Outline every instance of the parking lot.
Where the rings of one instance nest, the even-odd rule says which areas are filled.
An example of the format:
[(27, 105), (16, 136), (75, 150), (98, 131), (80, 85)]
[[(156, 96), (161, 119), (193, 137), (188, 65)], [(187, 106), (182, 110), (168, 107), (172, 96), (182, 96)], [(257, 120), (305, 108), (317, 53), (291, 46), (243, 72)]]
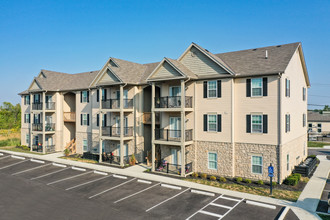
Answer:
[[(279, 217), (284, 207), (261, 203), (254, 201), (248, 201), (243, 198), (237, 198), (226, 195), (209, 192), (158, 182), (80, 168), (43, 161), (0, 153), (0, 190), (1, 194), (0, 209), (3, 219), (92, 219), (125, 219), (129, 218), (140, 219), (275, 219)], [(293, 212), (284, 219), (298, 219)]]

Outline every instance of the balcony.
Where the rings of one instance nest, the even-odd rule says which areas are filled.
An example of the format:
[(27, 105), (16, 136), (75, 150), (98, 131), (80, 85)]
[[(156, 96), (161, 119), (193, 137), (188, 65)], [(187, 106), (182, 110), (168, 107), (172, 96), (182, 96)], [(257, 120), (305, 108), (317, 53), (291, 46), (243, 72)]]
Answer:
[[(168, 163), (166, 160), (162, 159), (161, 161), (155, 161), (155, 171), (158, 172), (164, 173), (166, 174), (181, 175), (181, 165)], [(192, 162), (185, 165), (185, 174), (188, 174), (192, 172), (192, 166), (193, 166)]]
[[(152, 122), (151, 114), (150, 112), (147, 112), (143, 113), (143, 123), (146, 124), (151, 124)], [(159, 124), (160, 122), (160, 115), (156, 113), (155, 114), (155, 124)]]
[[(107, 100), (102, 100), (102, 109), (119, 109), (120, 107), (120, 100), (118, 99), (105, 99)], [(124, 99), (123, 101), (124, 105), (124, 109), (132, 109), (133, 107), (133, 99)]]
[(43, 104), (44, 103), (39, 102), (37, 103), (32, 103), (32, 110), (42, 110)]
[[(37, 145), (32, 145), (32, 151), (37, 152), (38, 152), (42, 153), (43, 151), (43, 145), (41, 144)], [(47, 145), (45, 149), (46, 151), (46, 153), (54, 153), (55, 151), (55, 145)]]
[[(107, 127), (103, 127), (102, 130), (102, 136), (113, 137), (120, 137), (120, 127), (108, 126)], [(126, 127), (122, 128), (124, 129), (124, 137), (129, 137), (133, 136), (133, 127)]]
[(32, 131), (43, 131), (43, 124), (41, 123), (37, 124), (32, 124)]
[(55, 102), (49, 102), (45, 103), (45, 109), (48, 110), (55, 110)]
[(47, 132), (51, 131), (55, 131), (55, 123), (46, 123), (45, 126), (45, 131)]
[[(155, 129), (155, 140), (169, 141), (180, 142), (181, 140), (181, 130), (162, 129), (161, 129)], [(192, 129), (188, 129), (190, 130), (185, 130), (185, 141), (192, 141)]]
[[(155, 107), (158, 108), (181, 108), (181, 96), (168, 96), (164, 97), (155, 97)], [(185, 108), (192, 108), (192, 96), (185, 96)]]
[(63, 114), (63, 118), (64, 122), (76, 122), (76, 113), (74, 112), (64, 112)]

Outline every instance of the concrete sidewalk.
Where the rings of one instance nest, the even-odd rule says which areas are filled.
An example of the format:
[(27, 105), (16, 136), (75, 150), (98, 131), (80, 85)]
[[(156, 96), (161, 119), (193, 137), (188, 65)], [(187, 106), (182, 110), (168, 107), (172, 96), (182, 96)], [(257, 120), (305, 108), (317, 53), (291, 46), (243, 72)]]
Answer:
[(320, 161), (320, 163), (313, 175), (305, 187), (299, 198), (297, 202), (297, 206), (302, 208), (311, 212), (315, 212), (316, 210), (321, 196), (325, 185), (328, 178), (330, 167), (330, 162), (326, 157), (325, 155), (318, 155), (317, 157)]
[(125, 169), (86, 163), (64, 159), (58, 158), (63, 155), (63, 153), (59, 153), (44, 155), (40, 155), (0, 150), (1, 151), (6, 153), (18, 155), (32, 158), (45, 160), (72, 166), (77, 166), (89, 169), (96, 170), (134, 177), (148, 180), (161, 182), (180, 186), (185, 187), (214, 192), (215, 193), (224, 194), (235, 197), (239, 197), (260, 202), (283, 206), (289, 206), (295, 213), (300, 219), (304, 219), (308, 220), (315, 219), (319, 219), (317, 215), (314, 213), (304, 210), (294, 202), (282, 200), (261, 196), (224, 189), (182, 180), (165, 176), (157, 175), (143, 172), (145, 167), (143, 166), (136, 166)]

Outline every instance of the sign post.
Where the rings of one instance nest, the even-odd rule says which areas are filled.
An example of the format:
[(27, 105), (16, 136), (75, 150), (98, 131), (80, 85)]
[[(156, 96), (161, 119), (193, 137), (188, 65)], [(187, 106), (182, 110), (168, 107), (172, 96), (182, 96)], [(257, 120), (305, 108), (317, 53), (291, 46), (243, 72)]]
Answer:
[(274, 175), (274, 168), (270, 162), (270, 166), (268, 168), (268, 175), (270, 178), (270, 195), (272, 195), (272, 179)]

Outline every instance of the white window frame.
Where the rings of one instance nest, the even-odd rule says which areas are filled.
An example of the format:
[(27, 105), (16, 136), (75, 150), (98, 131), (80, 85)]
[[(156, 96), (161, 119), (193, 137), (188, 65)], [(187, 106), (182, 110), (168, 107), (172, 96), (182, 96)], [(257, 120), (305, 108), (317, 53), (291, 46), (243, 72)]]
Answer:
[[(252, 155), (251, 158), (251, 173), (261, 175), (263, 174), (263, 156), (259, 155)], [(254, 167), (253, 161), (253, 157), (261, 157), (261, 165), (257, 164), (259, 165), (254, 165), (257, 166), (261, 166), (261, 173), (257, 173), (253, 172), (253, 165)]]
[(83, 90), (81, 94), (82, 96), (82, 100), (81, 98), (82, 102), (83, 103), (87, 103), (88, 97), (87, 98), (88, 95), (86, 89), (84, 92)]
[[(210, 132), (217, 132), (218, 124), (217, 118), (217, 114), (208, 114), (207, 117), (207, 131)], [(215, 122), (216, 120), (215, 126), (216, 124), (215, 129), (216, 130), (210, 130), (209, 125), (210, 125), (209, 120), (209, 116), (215, 116)]]
[[(213, 170), (217, 170), (218, 168), (218, 160), (217, 162), (218, 158), (217, 152), (212, 151), (208, 151), (210, 152), (207, 152), (208, 156), (208, 169)], [(216, 160), (214, 161), (210, 161), (210, 154), (215, 154), (216, 156)], [(210, 166), (210, 162), (215, 162), (215, 166), (216, 164), (215, 168), (211, 168)]]
[(88, 119), (87, 115), (89, 114), (85, 113), (82, 113), (82, 126), (88, 126), (88, 120), (87, 117)]
[[(251, 81), (251, 97), (262, 97), (263, 95), (263, 78), (252, 78)], [(253, 87), (253, 81), (255, 80), (261, 80), (261, 87), (257, 87)], [(255, 89), (253, 88), (258, 89), (260, 88), (261, 90), (261, 91), (260, 95), (253, 95), (253, 89)]]
[[(207, 98), (217, 98), (218, 90), (217, 80), (210, 80), (212, 81), (207, 81)], [(211, 82), (215, 82), (215, 96), (210, 96), (209, 94), (210, 88), (209, 90), (209, 85)], [(213, 89), (212, 90), (213, 92)]]
[[(88, 140), (87, 139), (83, 139), (82, 143), (83, 145), (83, 152), (88, 152)], [(86, 150), (85, 148), (86, 146)], [(85, 144), (86, 144), (86, 145), (85, 146)]]
[[(262, 134), (263, 132), (263, 115), (261, 114), (251, 114), (251, 133)], [(260, 132), (258, 131), (254, 131), (253, 126), (253, 116), (261, 116), (261, 128)], [(259, 125), (258, 123), (257, 125)]]

